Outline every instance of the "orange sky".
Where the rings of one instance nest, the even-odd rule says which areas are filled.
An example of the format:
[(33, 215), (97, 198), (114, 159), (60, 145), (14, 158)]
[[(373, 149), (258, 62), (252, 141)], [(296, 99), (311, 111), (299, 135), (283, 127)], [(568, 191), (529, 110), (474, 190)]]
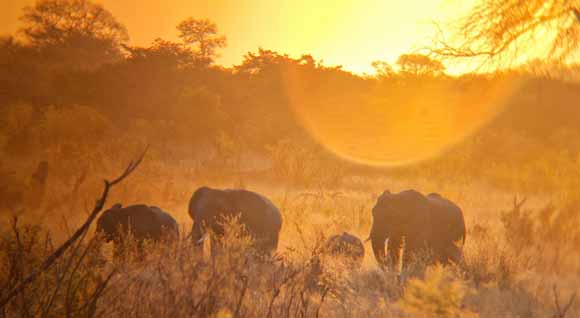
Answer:
[[(220, 30), (228, 39), (228, 46), (222, 52), (218, 63), (228, 66), (240, 62), (245, 53), (261, 47), (287, 53), (294, 56), (308, 52), (318, 59), (323, 59), (326, 65), (342, 65), (345, 69), (360, 73), (371, 71), (370, 63), (375, 60), (386, 60), (392, 62), (401, 54), (428, 43), (433, 31), (431, 21), (453, 17), (466, 8), (468, 1), (444, 0), (321, 0), (317, 1), (299, 0), (202, 0), (170, 0), (158, 1), (98, 0), (128, 28), (133, 44), (149, 44), (154, 38), (176, 39), (175, 25), (187, 17), (208, 18), (216, 22)], [(23, 6), (32, 4), (35, 0), (2, 0), (0, 6), (0, 33), (12, 33), (19, 28), (18, 17)]]

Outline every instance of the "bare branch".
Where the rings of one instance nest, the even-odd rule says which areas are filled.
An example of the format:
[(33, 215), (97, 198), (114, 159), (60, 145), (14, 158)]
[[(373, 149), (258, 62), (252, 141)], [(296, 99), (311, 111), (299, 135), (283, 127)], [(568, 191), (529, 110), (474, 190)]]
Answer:
[(14, 297), (20, 293), (41, 274), (53, 265), (55, 261), (61, 257), (67, 249), (75, 243), (88, 229), (99, 213), (103, 208), (109, 193), (111, 187), (125, 179), (127, 177), (136, 169), (143, 159), (149, 147), (146, 148), (137, 161), (131, 162), (122, 174), (111, 182), (105, 180), (105, 185), (102, 193), (100, 197), (96, 202), (92, 211), (82, 226), (66, 241), (44, 260), (41, 266), (33, 272), (3, 298), (0, 302), (0, 309), (4, 308)]
[(514, 196), (513, 205), (513, 209), (519, 211), (520, 209), (527, 200), (527, 197), (525, 197), (518, 202), (518, 200), (517, 196), (518, 195)]
[(556, 312), (553, 317), (556, 318), (564, 318), (574, 302), (576, 297), (576, 292), (573, 293), (570, 298), (568, 302), (564, 307), (565, 308), (561, 308), (559, 300), (559, 296), (556, 285), (554, 285), (553, 288), (554, 302), (556, 310)]
[(95, 317), (96, 311), (96, 304), (98, 300), (107, 286), (113, 276), (113, 275), (117, 273), (117, 268), (114, 268), (109, 274), (103, 282), (96, 290), (91, 299), (89, 303), (89, 310), (87, 316), (91, 318)]
[(140, 156), (136, 161), (131, 161), (125, 171), (117, 178), (112, 181), (106, 181), (104, 182), (110, 186), (112, 186), (122, 181), (123, 180), (133, 172), (139, 165), (142, 161), (149, 148), (148, 144)]
[[(571, 2), (556, 0), (532, 0), (528, 1), (510, 0), (478, 0), (467, 15), (446, 26), (445, 30), (436, 24), (437, 34), (433, 47), (427, 49), (431, 54), (440, 58), (461, 59), (482, 59), (482, 64), (488, 62), (495, 62), (505, 64), (524, 62), (525, 59), (542, 58), (555, 62), (573, 58), (580, 49), (580, 37), (576, 35), (580, 26), (580, 9)], [(450, 37), (444, 36), (451, 33)]]

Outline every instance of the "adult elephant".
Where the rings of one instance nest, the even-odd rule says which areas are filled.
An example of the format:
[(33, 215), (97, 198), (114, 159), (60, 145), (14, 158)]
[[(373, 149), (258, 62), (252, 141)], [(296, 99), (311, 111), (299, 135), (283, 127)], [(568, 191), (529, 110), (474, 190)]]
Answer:
[(97, 221), (97, 233), (102, 234), (107, 242), (113, 241), (115, 244), (115, 249), (117, 253), (120, 247), (124, 245), (126, 237), (131, 235), (137, 242), (140, 248), (144, 240), (160, 241), (162, 239), (177, 239), (179, 236), (178, 224), (172, 216), (158, 207), (154, 206), (149, 206), (141, 204), (124, 207), (120, 204), (116, 204), (102, 214)]
[(388, 238), (388, 259), (395, 265), (399, 263), (399, 253), (404, 237), (404, 264), (419, 251), (427, 249), (431, 256), (430, 261), (443, 263), (458, 262), (462, 256), (462, 252), (458, 244), (463, 245), (465, 240), (465, 224), (462, 210), (457, 205), (437, 194), (433, 193), (426, 196), (414, 190), (407, 190), (395, 194), (385, 191), (378, 199), (372, 211), (373, 222), (369, 238), (372, 243), (373, 252), (378, 263), (382, 266), (386, 266), (385, 242)]
[(208, 229), (212, 234), (212, 254), (215, 255), (218, 242), (216, 238), (224, 235), (223, 221), (229, 217), (239, 216), (239, 221), (244, 227), (248, 234), (253, 238), (255, 247), (262, 252), (271, 253), (277, 248), (279, 236), (282, 224), (282, 217), (277, 207), (267, 198), (255, 192), (239, 189), (215, 189), (207, 187), (201, 187), (194, 192), (189, 203), (189, 214), (193, 220), (191, 236), (198, 246), (202, 246), (204, 239), (208, 237)]

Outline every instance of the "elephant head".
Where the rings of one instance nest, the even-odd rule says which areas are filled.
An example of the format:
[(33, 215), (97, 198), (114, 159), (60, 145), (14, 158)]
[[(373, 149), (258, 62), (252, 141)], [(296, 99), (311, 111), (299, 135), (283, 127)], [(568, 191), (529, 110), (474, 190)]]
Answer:
[(210, 229), (216, 233), (221, 234), (223, 231), (217, 222), (221, 216), (231, 213), (234, 209), (233, 204), (227, 193), (225, 191), (213, 189), (206, 187), (202, 187), (195, 191), (189, 203), (189, 214), (193, 220), (191, 236), (196, 245), (201, 246), (206, 238)]
[(389, 252), (389, 260), (395, 264), (398, 264), (398, 252), (404, 237), (407, 243), (416, 244), (415, 242), (420, 240), (427, 236), (428, 229), (425, 226), (428, 221), (428, 212), (421, 203), (425, 200), (421, 194), (412, 190), (408, 190), (397, 194), (393, 194), (386, 190), (378, 199), (372, 211), (373, 221), (369, 237), (371, 241), (373, 252), (377, 261), (381, 266), (385, 266), (387, 259), (385, 251), (385, 243), (388, 238)]
[(109, 209), (103, 212), (97, 221), (97, 227), (96, 232), (103, 235), (106, 242), (112, 241), (118, 238), (118, 234), (119, 226), (125, 226), (128, 224), (123, 224), (122, 219), (124, 219), (119, 217), (122, 212), (122, 204), (116, 203)]

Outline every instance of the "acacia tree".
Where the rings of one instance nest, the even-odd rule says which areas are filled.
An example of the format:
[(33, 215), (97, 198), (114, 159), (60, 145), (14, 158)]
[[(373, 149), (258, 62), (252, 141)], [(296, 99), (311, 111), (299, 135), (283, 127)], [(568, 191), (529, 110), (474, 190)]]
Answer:
[(443, 74), (445, 68), (441, 62), (430, 57), (422, 54), (403, 54), (397, 59), (397, 63), (400, 69), (400, 73), (403, 75), (420, 76), (438, 76)]
[(185, 44), (193, 46), (196, 59), (203, 64), (211, 64), (218, 55), (216, 51), (218, 49), (226, 46), (226, 40), (225, 36), (218, 35), (217, 25), (208, 19), (199, 19), (189, 18), (178, 24), (177, 28), (179, 32), (179, 36)]
[(491, 62), (501, 66), (508, 66), (515, 62), (541, 58), (545, 61), (556, 62), (563, 62), (578, 56), (580, 45), (580, 1), (574, 0), (478, 0), (467, 15), (453, 22), (446, 28), (441, 28), (431, 52), (442, 58), (478, 58), (485, 62)]
[(26, 41), (34, 46), (44, 50), (45, 54), (70, 64), (97, 65), (120, 57), (120, 49), (122, 44), (129, 39), (126, 28), (116, 20), (112, 14), (102, 6), (87, 0), (39, 0), (32, 6), (25, 7), (24, 12), (20, 19), (25, 25), (20, 31)]

